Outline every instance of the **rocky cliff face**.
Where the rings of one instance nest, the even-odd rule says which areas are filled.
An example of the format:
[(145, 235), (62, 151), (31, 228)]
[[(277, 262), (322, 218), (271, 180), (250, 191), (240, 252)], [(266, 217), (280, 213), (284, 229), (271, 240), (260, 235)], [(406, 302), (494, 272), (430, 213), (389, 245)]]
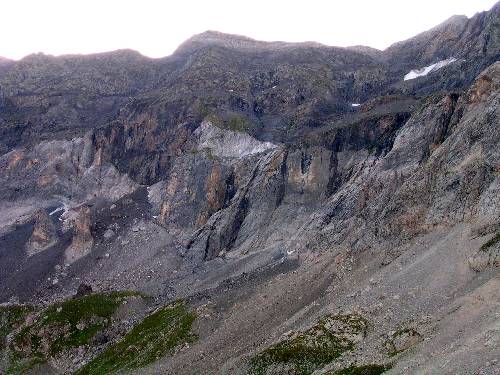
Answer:
[[(97, 291), (132, 290), (154, 295), (156, 307), (182, 298), (197, 315), (194, 327), (198, 340), (153, 359), (147, 368), (126, 367), (132, 362), (115, 364), (118, 369), (134, 369), (137, 373), (280, 374), (404, 373), (494, 373), (499, 370), (498, 299), (499, 161), (499, 6), (471, 18), (455, 17), (427, 32), (382, 51), (358, 47), (343, 49), (313, 44), (268, 43), (210, 31), (189, 39), (169, 58), (152, 60), (129, 50), (90, 56), (30, 56), (18, 62), (0, 62), (0, 301), (16, 300), (43, 305), (69, 297), (76, 289)], [(131, 339), (119, 318), (96, 315), (80, 323), (83, 333), (89, 324), (97, 324), (88, 339), (51, 357), (45, 349), (38, 373), (87, 370), (119, 341)], [(0, 344), (6, 360), (0, 363), (0, 370), (15, 371), (16, 336), (24, 325), (38, 327), (36, 314), (18, 322), (0, 308), (2, 327), (11, 329)], [(457, 61), (405, 82), (406, 73), (453, 57)], [(32, 368), (32, 357), (20, 362)], [(147, 350), (135, 342), (134, 350)]]

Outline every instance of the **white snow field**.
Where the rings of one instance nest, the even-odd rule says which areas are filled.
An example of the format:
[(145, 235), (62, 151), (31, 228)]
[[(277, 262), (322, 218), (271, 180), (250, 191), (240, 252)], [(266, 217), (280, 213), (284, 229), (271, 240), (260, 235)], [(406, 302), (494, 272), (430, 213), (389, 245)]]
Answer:
[(434, 64), (418, 69), (411, 70), (408, 74), (405, 75), (404, 80), (405, 81), (414, 79), (420, 77), (425, 76), (430, 73), (450, 64), (456, 61), (457, 61), (457, 59), (452, 57), (445, 60), (442, 60)]

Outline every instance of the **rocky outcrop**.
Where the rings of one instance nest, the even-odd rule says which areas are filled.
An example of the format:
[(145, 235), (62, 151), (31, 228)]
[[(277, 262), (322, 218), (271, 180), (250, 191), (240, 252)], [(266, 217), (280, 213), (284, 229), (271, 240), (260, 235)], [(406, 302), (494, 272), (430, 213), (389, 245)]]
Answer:
[(199, 136), (198, 146), (198, 150), (208, 150), (214, 156), (221, 158), (241, 158), (268, 151), (276, 146), (269, 142), (261, 142), (241, 131), (232, 131), (227, 129), (223, 129), (216, 126), (209, 122), (202, 122), (200, 126), (195, 130), (195, 135)]
[(489, 12), (479, 13), (469, 19), (464, 16), (453, 16), (441, 24), (427, 31), (407, 40), (396, 43), (386, 50), (384, 57), (393, 63), (393, 67), (402, 73), (406, 73), (419, 66), (425, 66), (447, 58), (453, 57), (460, 59), (480, 61), (480, 67), (465, 66), (469, 69), (484, 69), (497, 60), (500, 41), (498, 35), (498, 20), (500, 12), (500, 8), (497, 3)]
[(90, 253), (94, 240), (91, 231), (91, 224), (92, 224), (90, 207), (86, 206), (83, 206), (75, 210), (75, 217), (71, 221), (71, 227), (74, 228), (72, 239), (70, 246), (66, 249), (64, 254), (66, 263), (72, 263)]
[(52, 201), (58, 196), (73, 201), (74, 205), (87, 201), (98, 195), (113, 200), (117, 199), (134, 190), (137, 184), (125, 175), (119, 173), (113, 165), (102, 161), (99, 153), (89, 151), (89, 144), (88, 138), (77, 138), (67, 141), (52, 141), (42, 142), (31, 149), (22, 148), (14, 150), (0, 157), (0, 166), (4, 172), (0, 178), (3, 185), (0, 191), (0, 197), (13, 200), (29, 197), (36, 197), (41, 200)]
[(388, 342), (387, 343), (387, 347), (391, 355), (395, 355), (408, 349), (422, 341), (422, 337), (415, 329), (411, 328), (405, 328), (392, 333)]
[(33, 231), (26, 245), (26, 249), (29, 257), (36, 254), (54, 245), (58, 241), (58, 237), (55, 226), (52, 221), (48, 213), (44, 210), (40, 209), (33, 215), (34, 225)]
[[(234, 250), (239, 250), (247, 253), (265, 248), (272, 249), (278, 254), (284, 254), (290, 238), (295, 238), (296, 231), (307, 222), (307, 217), (339, 189), (350, 185), (352, 179), (358, 174), (357, 170), (374, 162), (378, 155), (383, 155), (391, 149), (398, 130), (407, 121), (409, 108), (405, 105), (395, 105), (394, 113), (386, 112), (381, 116), (375, 111), (368, 110), (361, 118), (346, 119), (343, 126), (324, 129), (308, 134), (298, 144), (271, 149), (261, 155), (255, 155), (256, 164), (251, 172), (238, 179), (237, 189), (233, 199), (209, 219), (204, 226), (197, 230), (188, 242), (188, 246), (194, 254), (204, 254), (204, 259), (213, 259), (218, 253), (226, 254)], [(239, 171), (247, 169), (235, 161)]]
[(500, 234), (496, 233), (491, 239), (486, 242), (472, 255), (468, 259), (468, 264), (474, 271), (479, 272), (483, 271), (491, 267), (500, 267)]
[[(450, 226), (463, 221), (473, 221), (482, 226), (490, 226), (497, 222), (500, 208), (493, 198), (498, 192), (498, 174), (495, 167), (498, 154), (495, 120), (498, 116), (498, 89), (491, 90), (480, 102), (469, 103), (486, 75), (498, 77), (498, 62), (484, 72), (468, 92), (459, 98), (446, 96), (435, 104), (431, 103), (416, 111), (398, 132), (392, 149), (384, 156), (372, 159), (370, 163), (359, 164), (355, 175), (338, 189), (325, 206), (318, 218), (314, 218), (306, 231), (310, 234), (315, 227), (317, 233), (328, 234), (330, 247), (332, 243), (343, 244), (358, 251), (372, 247), (374, 243), (386, 243), (385, 247), (394, 248), (415, 235), (440, 227)], [(477, 123), (483, 124), (479, 130)]]

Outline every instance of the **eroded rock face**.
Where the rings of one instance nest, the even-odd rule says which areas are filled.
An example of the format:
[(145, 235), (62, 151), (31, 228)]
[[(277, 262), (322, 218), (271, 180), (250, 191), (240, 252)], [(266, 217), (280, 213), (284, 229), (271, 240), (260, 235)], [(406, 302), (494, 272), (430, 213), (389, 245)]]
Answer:
[(233, 131), (225, 129), (221, 129), (209, 122), (205, 121), (199, 126), (195, 132), (199, 137), (198, 150), (210, 150), (213, 156), (224, 158), (240, 158), (268, 151), (276, 147), (276, 146), (269, 142), (261, 142), (252, 137), (247, 134), (240, 131)]
[[(388, 247), (401, 243), (418, 234), (424, 233), (438, 227), (451, 226), (463, 220), (478, 220), (485, 225), (491, 225), (497, 221), (500, 208), (493, 198), (498, 192), (498, 174), (495, 167), (498, 156), (496, 121), (498, 117), (498, 90), (492, 91), (479, 102), (467, 104), (467, 98), (477, 89), (474, 85), (468, 93), (459, 98), (444, 97), (440, 102), (426, 106), (423, 110), (415, 112), (397, 133), (393, 147), (386, 155), (357, 164), (356, 173), (339, 188), (320, 211), (319, 219), (314, 218), (308, 232), (315, 227), (324, 233), (331, 233), (328, 238), (335, 243), (350, 246), (356, 243), (355, 248), (361, 250), (381, 241), (389, 241)], [(499, 66), (497, 62), (486, 72), (497, 72)], [(478, 129), (477, 123), (484, 124)]]
[(16, 149), (0, 157), (0, 183), (0, 198), (9, 202), (6, 208), (7, 224), (25, 223), (33, 214), (34, 226), (33, 233), (26, 243), (25, 247), (29, 257), (58, 243), (58, 229), (62, 233), (74, 230), (78, 234), (71, 252), (87, 254), (93, 244), (84, 228), (89, 224), (87, 219), (80, 217), (80, 206), (98, 200), (115, 201), (137, 189), (138, 185), (125, 174), (121, 174), (114, 165), (102, 162), (100, 152), (93, 152), (91, 134), (83, 138), (77, 138), (67, 141), (49, 141), (41, 142), (31, 149)]
[(44, 210), (40, 209), (33, 215), (34, 225), (33, 231), (26, 245), (26, 249), (29, 257), (36, 254), (48, 248), (56, 243), (58, 239), (55, 226), (52, 221), (48, 213)]
[[(224, 254), (240, 249), (245, 253), (264, 248), (274, 248), (277, 254), (285, 254), (284, 250), (298, 235), (299, 228), (309, 220), (309, 216), (324, 202), (343, 186), (351, 186), (350, 181), (384, 154), (390, 151), (398, 130), (403, 126), (409, 115), (407, 104), (403, 103), (392, 107), (393, 113), (370, 113), (354, 119), (352, 123), (343, 127), (323, 130), (307, 135), (302, 142), (292, 145), (281, 145), (253, 158), (253, 168), (249, 169), (241, 161), (233, 160), (232, 164), (236, 166), (234, 176), (241, 176), (241, 171), (246, 170), (251, 172), (235, 179), (237, 189), (232, 199), (224, 205), (218, 205), (219, 209), (188, 241), (188, 246), (194, 254), (203, 254), (204, 259), (212, 259), (220, 253)], [(344, 214), (353, 215), (352, 211)]]
[(0, 167), (4, 172), (0, 178), (3, 184), (0, 190), (0, 196), (5, 199), (22, 199), (34, 197), (49, 201), (55, 196), (60, 196), (73, 201), (75, 205), (99, 196), (114, 200), (134, 190), (137, 184), (125, 175), (119, 173), (113, 165), (102, 163), (99, 152), (94, 153), (89, 151), (90, 146), (88, 137), (83, 138), (76, 138), (69, 141), (54, 141), (42, 142), (31, 150), (21, 149), (12, 151), (0, 157)]
[(65, 251), (64, 255), (65, 257), (65, 262), (72, 263), (90, 253), (94, 240), (91, 233), (91, 209), (87, 206), (83, 206), (75, 210), (76, 216), (71, 221), (71, 225), (73, 229), (73, 235), (71, 244)]

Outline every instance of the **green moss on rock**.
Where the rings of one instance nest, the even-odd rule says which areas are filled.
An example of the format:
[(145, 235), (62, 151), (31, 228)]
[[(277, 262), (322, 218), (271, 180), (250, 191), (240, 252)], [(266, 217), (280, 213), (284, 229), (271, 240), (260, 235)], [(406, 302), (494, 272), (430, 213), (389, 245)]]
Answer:
[(220, 116), (215, 114), (211, 114), (206, 117), (206, 120), (213, 124), (214, 126), (221, 127), (221, 128), (224, 127), (224, 119)]
[(481, 246), (480, 249), (482, 251), (486, 251), (491, 247), (498, 243), (500, 240), (500, 233), (496, 233), (496, 235)]
[(196, 315), (189, 311), (184, 302), (175, 302), (160, 309), (147, 317), (137, 325), (119, 342), (111, 346), (78, 371), (75, 375), (92, 375), (109, 374), (139, 368), (149, 364), (172, 352), (178, 346), (194, 340), (195, 336), (191, 332), (191, 327)]
[(229, 129), (233, 131), (244, 132), (251, 130), (252, 126), (252, 124), (250, 120), (243, 116), (236, 115), (229, 118), (225, 125)]
[(24, 374), (35, 366), (35, 365), (43, 363), (47, 361), (43, 358), (37, 357), (33, 357), (22, 361), (13, 362), (10, 367), (9, 367), (5, 373), (5, 375), (13, 375)]
[(110, 325), (112, 320), (112, 316), (116, 310), (128, 297), (141, 294), (126, 291), (87, 295), (83, 297), (68, 300), (54, 304), (41, 311), (33, 322), (22, 327), (14, 336), (9, 346), (11, 364), (7, 372), (9, 374), (15, 374), (22, 373), (37, 363), (45, 362), (52, 356), (65, 350), (88, 344), (95, 335)]
[(224, 118), (216, 114), (211, 114), (206, 116), (206, 120), (210, 122), (214, 125), (222, 129), (227, 129), (232, 131), (241, 132), (247, 132), (251, 130), (255, 126), (246, 116), (234, 114)]
[(23, 323), (26, 317), (30, 312), (34, 311), (34, 307), (27, 305), (13, 305), (9, 306), (0, 306), (0, 349), (5, 348), (6, 344), (6, 339), (9, 334), (17, 327)]
[(322, 318), (316, 325), (305, 331), (297, 334), (268, 348), (250, 359), (250, 375), (263, 375), (276, 372), (277, 368), (279, 373), (291, 373), (299, 375), (307, 375), (338, 358), (345, 352), (354, 349), (355, 344), (366, 335), (367, 323), (365, 319), (357, 315), (329, 315)]

